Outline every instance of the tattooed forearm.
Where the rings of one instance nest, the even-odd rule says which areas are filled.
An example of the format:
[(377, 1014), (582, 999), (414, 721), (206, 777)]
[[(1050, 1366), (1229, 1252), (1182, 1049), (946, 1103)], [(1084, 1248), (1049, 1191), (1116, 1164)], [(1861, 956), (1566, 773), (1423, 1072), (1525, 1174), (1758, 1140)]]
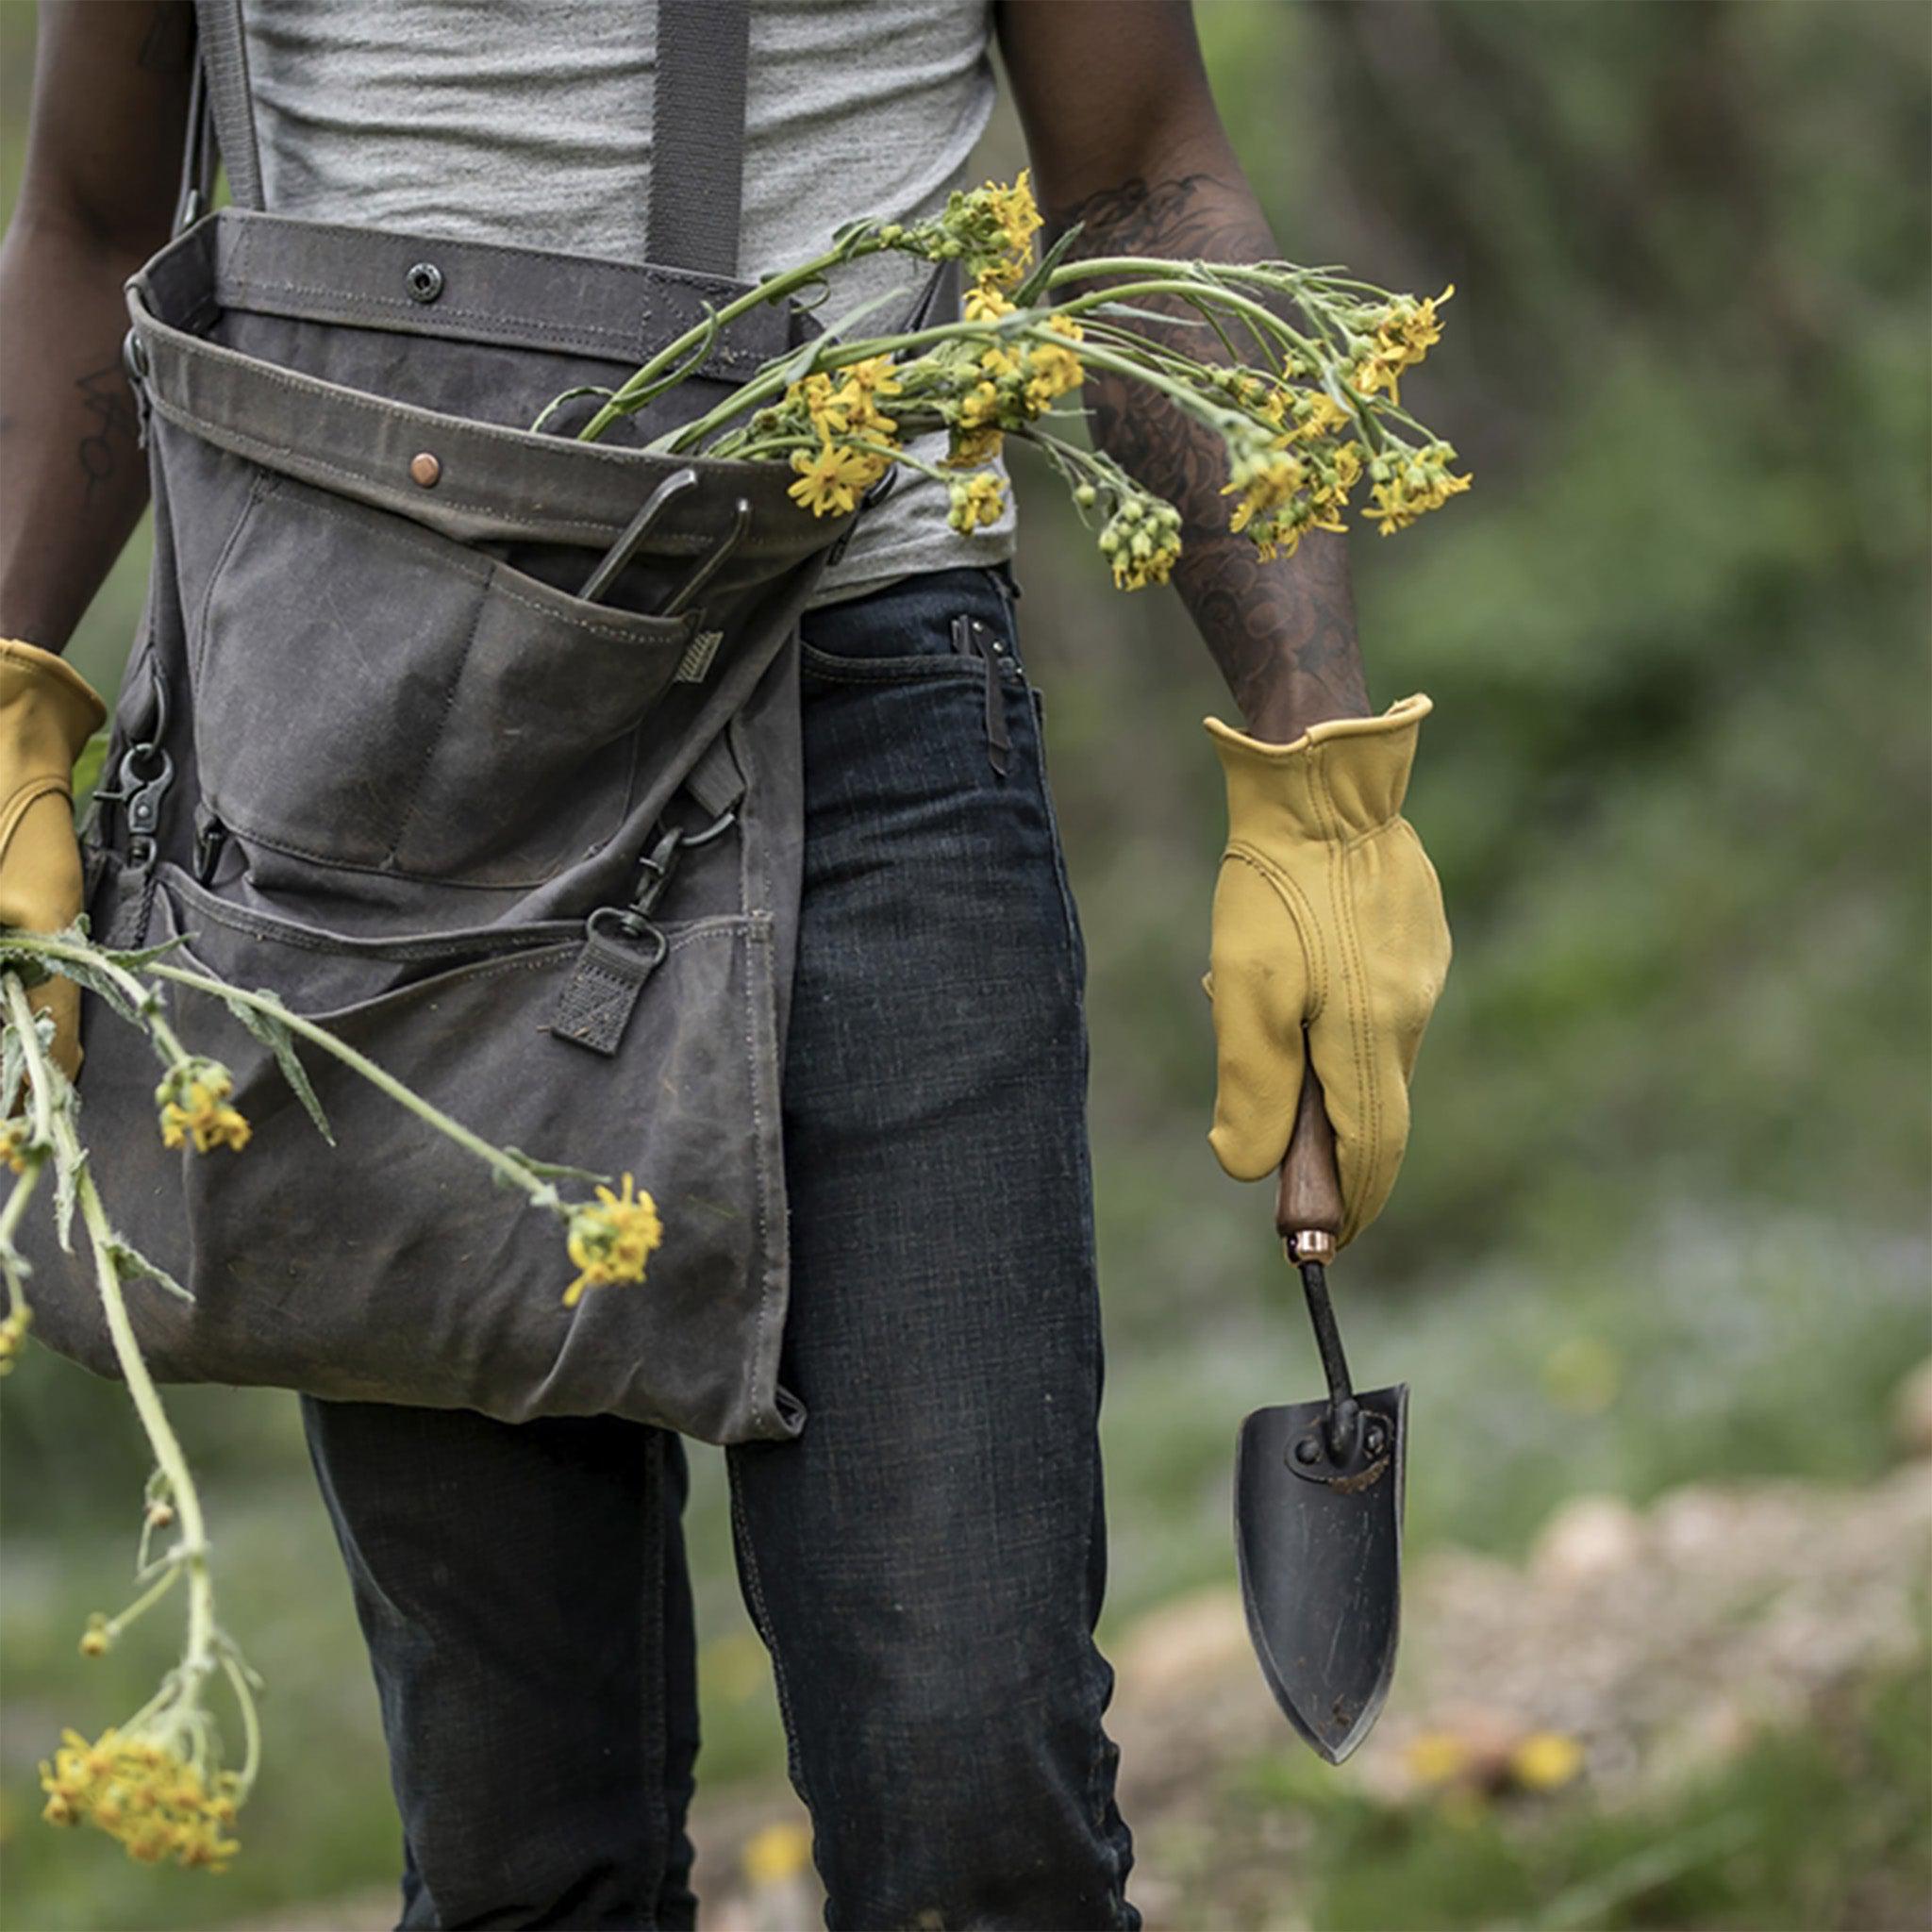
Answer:
[[(1227, 530), (1226, 458), (1220, 439), (1136, 384), (1091, 374), (1085, 389), (1097, 441), (1145, 485), (1174, 502), (1182, 513), (1185, 548), (1174, 579), (1253, 732), (1271, 739), (1289, 740), (1320, 719), (1366, 713), (1369, 708), (1357, 643), (1345, 539), (1324, 532), (1307, 537), (1291, 559), (1263, 564), (1250, 542)], [(1260, 260), (1279, 253), (1246, 184), (1196, 174), (1154, 183), (1136, 178), (1051, 212), (1054, 233), (1081, 224), (1075, 257), (1146, 255), (1220, 260)], [(1175, 309), (1174, 339), (1195, 357), (1212, 356), (1200, 329)]]
[(118, 363), (83, 375), (75, 384), (83, 398), (83, 407), (96, 426), (79, 441), (78, 454), (84, 477), (83, 501), (91, 505), (97, 491), (114, 476), (120, 444), (134, 449), (139, 437), (134, 410), (125, 374)]

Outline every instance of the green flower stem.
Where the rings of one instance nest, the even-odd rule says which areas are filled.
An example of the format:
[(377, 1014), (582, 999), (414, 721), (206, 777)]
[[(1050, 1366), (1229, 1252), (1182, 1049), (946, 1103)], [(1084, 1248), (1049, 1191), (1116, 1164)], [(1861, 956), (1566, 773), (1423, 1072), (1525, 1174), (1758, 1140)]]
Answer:
[[(298, 1036), (310, 1041), (529, 1195), (537, 1205), (559, 1208), (554, 1186), (534, 1174), (512, 1156), (491, 1145), (325, 1028), (288, 1008), (277, 997), (237, 988), (216, 978), (156, 959), (144, 969), (153, 975), (273, 1017)], [(74, 959), (93, 965), (143, 994), (139, 979), (92, 948), (52, 938), (22, 934), (8, 940), (9, 945), (50, 959)]]
[[(18, 1035), (26, 1064), (46, 1067), (35, 1017), (19, 974), (8, 970), (0, 983), (4, 988), (8, 1022)], [(44, 1149), (52, 1145), (53, 1103), (51, 1097), (51, 1079), (28, 1079), (27, 1088), (34, 1146)], [(17, 1215), (11, 1224), (17, 1224)]]
[[(8, 1297), (9, 1314), (18, 1315), (27, 1305), (20, 1274), (18, 1257), (13, 1238), (40, 1178), (41, 1161), (33, 1158), (15, 1179), (4, 1207), (0, 1208), (0, 1274), (4, 1274)], [(18, 984), (17, 977), (9, 973), (6, 977), (13, 986)]]
[[(883, 355), (898, 355), (908, 349), (920, 350), (952, 341), (984, 340), (989, 344), (1001, 339), (997, 325), (952, 322), (908, 332), (847, 342), (827, 339), (824, 357), (815, 357), (808, 373), (817, 373)], [(651, 451), (669, 454), (689, 451), (717, 425), (784, 391), (796, 377), (790, 373), (792, 358), (786, 358), (778, 369), (766, 371), (733, 391), (704, 416), (666, 432), (645, 447)]]
[[(201, 1681), (215, 1669), (213, 1582), (208, 1560), (208, 1546), (200, 1498), (181, 1446), (168, 1420), (128, 1319), (115, 1252), (116, 1241), (69, 1114), (63, 1109), (56, 1124), (57, 1155), (75, 1172), (77, 1201), (93, 1257), (97, 1283), (118, 1366), (157, 1459), (169, 1480), (181, 1533), (170, 1555), (189, 1577), (188, 1640), (179, 1671), (192, 1698)], [(49, 1070), (36, 1041), (27, 1046), (30, 1075), (37, 1083), (47, 1079)], [(173, 1570), (152, 1595), (172, 1579)], [(18, 978), (8, 975), (10, 992)]]
[(162, 1559), (166, 1566), (158, 1579), (131, 1603), (108, 1622), (105, 1627), (109, 1638), (116, 1636), (148, 1608), (167, 1591), (183, 1573), (184, 1564), (171, 1554)]
[(889, 245), (874, 238), (837, 248), (805, 265), (773, 277), (718, 310), (676, 339), (633, 373), (579, 431), (577, 441), (597, 441), (613, 423), (631, 411), (629, 407), (655, 379), (709, 336), (762, 305), (783, 300), (797, 290), (824, 276), (828, 270), (884, 250)]
[(233, 1688), (242, 1719), (244, 1744), (243, 1762), (238, 1774), (239, 1794), (244, 1796), (251, 1789), (258, 1769), (261, 1750), (261, 1735), (258, 1714), (252, 1690), (246, 1680), (245, 1673), (225, 1639), (220, 1662)]

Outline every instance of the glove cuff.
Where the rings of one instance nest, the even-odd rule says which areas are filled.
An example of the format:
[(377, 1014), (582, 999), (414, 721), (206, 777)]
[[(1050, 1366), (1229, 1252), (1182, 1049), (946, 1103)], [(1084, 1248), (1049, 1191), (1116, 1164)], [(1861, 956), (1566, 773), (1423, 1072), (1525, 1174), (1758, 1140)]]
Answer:
[(1324, 720), (1288, 744), (1268, 744), (1209, 717), (1203, 721), (1221, 759), (1227, 786), (1230, 840), (1263, 844), (1282, 841), (1344, 841), (1377, 830), (1398, 815), (1404, 800), (1421, 721), (1432, 708), (1431, 699), (1419, 693), (1396, 701), (1376, 717)]
[(29, 707), (50, 718), (65, 745), (69, 768), (107, 717), (107, 705), (87, 680), (61, 657), (21, 640), (0, 638), (0, 711)]

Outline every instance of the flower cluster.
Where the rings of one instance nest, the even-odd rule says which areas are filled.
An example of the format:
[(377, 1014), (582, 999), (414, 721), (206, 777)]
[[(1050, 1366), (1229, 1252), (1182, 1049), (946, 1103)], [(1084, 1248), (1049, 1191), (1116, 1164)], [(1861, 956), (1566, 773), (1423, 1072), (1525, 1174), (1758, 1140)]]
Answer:
[(1456, 292), (1451, 283), (1438, 296), (1421, 299), (1407, 294), (1395, 296), (1384, 307), (1365, 319), (1374, 338), (1364, 345), (1350, 377), (1353, 387), (1365, 398), (1386, 390), (1391, 403), (1399, 403), (1399, 379), (1407, 370), (1423, 362), (1428, 350), (1441, 340), (1441, 326), (1437, 308)]
[(183, 1058), (170, 1068), (156, 1091), (163, 1145), (174, 1149), (190, 1140), (198, 1154), (223, 1145), (238, 1151), (245, 1146), (252, 1133), (248, 1122), (227, 1100), (233, 1090), (232, 1074), (221, 1063), (198, 1055)]
[(1011, 185), (989, 182), (973, 191), (954, 191), (944, 210), (931, 221), (910, 226), (891, 225), (879, 231), (886, 244), (934, 261), (959, 260), (969, 286), (1008, 290), (1018, 286), (1031, 269), (1033, 240), (1043, 224), (1031, 191), (1029, 171), (1023, 171)]
[(1374, 460), (1369, 465), (1374, 507), (1363, 513), (1378, 520), (1379, 532), (1385, 536), (1402, 529), (1470, 488), (1473, 480), (1468, 475), (1453, 475), (1448, 467), (1457, 454), (1449, 443), (1438, 440), (1419, 449), (1406, 449)]
[(242, 1794), (242, 1779), (232, 1772), (216, 1772), (210, 1779), (200, 1767), (178, 1753), (171, 1737), (137, 1728), (125, 1733), (110, 1726), (93, 1743), (68, 1728), (51, 1764), (42, 1760), (39, 1779), (47, 1798), (42, 1816), (56, 1825), (92, 1824), (119, 1841), (135, 1860), (220, 1872), (240, 1847), (224, 1833), (235, 1823)]
[(1109, 562), (1116, 586), (1126, 591), (1166, 583), (1181, 552), (1180, 513), (1172, 504), (1142, 491), (1122, 493), (1110, 517), (1102, 525), (1098, 547)]
[[(1226, 445), (1231, 530), (1248, 538), (1264, 562), (1291, 555), (1308, 530), (1342, 532), (1352, 492), (1369, 476), (1374, 499), (1358, 512), (1389, 534), (1470, 487), (1447, 468), (1454, 453), (1400, 408), (1399, 381), (1441, 339), (1441, 307), (1455, 290), (1426, 298), (1388, 292), (1337, 272), (1273, 260), (1247, 264), (1074, 256), (1065, 235), (1043, 261), (1033, 254), (1042, 222), (1024, 172), (1013, 182), (954, 192), (942, 213), (920, 224), (858, 222), (841, 230), (828, 253), (774, 276), (662, 350), (609, 395), (579, 435), (591, 441), (678, 380), (712, 330), (751, 308), (824, 282), (846, 263), (888, 250), (960, 265), (965, 282), (961, 318), (856, 342), (826, 336), (808, 375), (776, 359), (708, 411), (649, 445), (663, 452), (790, 462), (791, 499), (814, 516), (847, 515), (895, 463), (946, 484), (948, 524), (964, 535), (989, 526), (1004, 511), (1004, 481), (990, 466), (1014, 435), (1041, 450), (1090, 506), (1104, 503), (1099, 543), (1121, 588), (1166, 583), (1180, 554), (1182, 519), (1176, 508), (1117, 476), (1099, 451), (1081, 450), (1058, 434), (1058, 403), (1098, 375), (1143, 386), (1156, 406), (1177, 409)], [(910, 445), (938, 430), (947, 439), (940, 466)], [(1177, 336), (1162, 318), (1178, 307), (1196, 334)], [(1194, 344), (1217, 340), (1227, 358), (1202, 359)]]
[(40, 1158), (43, 1151), (36, 1146), (32, 1124), (25, 1117), (16, 1116), (0, 1123), (0, 1162), (17, 1175), (26, 1173)]
[(595, 1202), (575, 1204), (568, 1211), (567, 1248), (571, 1259), (580, 1272), (562, 1296), (564, 1307), (575, 1307), (587, 1288), (643, 1280), (648, 1257), (661, 1243), (664, 1230), (649, 1192), (634, 1194), (633, 1175), (624, 1174), (621, 1194), (600, 1184)]

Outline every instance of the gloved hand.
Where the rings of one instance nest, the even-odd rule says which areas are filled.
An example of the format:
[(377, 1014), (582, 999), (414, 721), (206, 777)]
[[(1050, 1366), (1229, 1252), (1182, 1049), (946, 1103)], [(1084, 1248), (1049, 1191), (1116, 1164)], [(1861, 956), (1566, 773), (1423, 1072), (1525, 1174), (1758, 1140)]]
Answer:
[(1382, 1209), (1401, 1165), (1409, 1125), (1407, 1085), (1423, 1033), (1446, 974), (1451, 949), (1438, 878), (1412, 827), (1400, 815), (1419, 729), (1431, 702), (1421, 694), (1399, 701), (1378, 717), (1324, 721), (1288, 745), (1267, 745), (1210, 718), (1205, 721), (1226, 774), (1229, 834), (1214, 898), (1209, 990), (1217, 1037), (1219, 1082), (1210, 1143), (1226, 1173), (1246, 1181), (1273, 1174), (1287, 1151), (1303, 1079), (1306, 1037), (1335, 1135), (1344, 1213), (1338, 1247), (1356, 1237)]
[[(0, 924), (43, 933), (65, 927), (82, 908), (82, 870), (72, 806), (72, 765), (107, 713), (102, 700), (83, 677), (60, 658), (24, 641), (0, 638)], [(57, 975), (31, 990), (30, 1005), (52, 1015), (56, 1029), (54, 1058), (71, 1078), (79, 1065), (77, 986)]]

